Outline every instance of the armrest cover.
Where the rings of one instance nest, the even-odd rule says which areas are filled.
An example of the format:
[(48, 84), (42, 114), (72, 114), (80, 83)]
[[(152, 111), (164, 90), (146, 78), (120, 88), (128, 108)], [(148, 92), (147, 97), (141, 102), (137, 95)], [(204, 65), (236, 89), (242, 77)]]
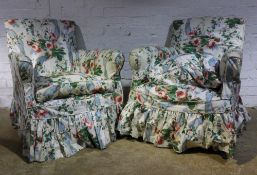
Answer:
[(10, 65), (12, 73), (13, 85), (13, 95), (12, 110), (20, 113), (18, 114), (20, 115), (15, 116), (19, 118), (12, 118), (12, 123), (20, 128), (24, 128), (26, 125), (26, 123), (28, 115), (29, 108), (33, 108), (36, 104), (34, 93), (33, 72), (33, 68), (31, 60), (29, 58), (22, 54), (14, 53), (16, 52), (11, 52), (8, 56), (10, 61)]
[(100, 76), (106, 79), (115, 79), (119, 80), (120, 78), (120, 73), (122, 66), (123, 68), (124, 61), (124, 57), (122, 53), (120, 51), (111, 49), (106, 49), (100, 50), (96, 49), (88, 51), (84, 50), (79, 50), (80, 71), (85, 73), (86, 74), (95, 75)]
[(235, 81), (240, 83), (240, 76), (242, 61), (242, 55), (243, 55), (241, 51), (237, 50), (230, 50), (226, 52), (226, 53), (222, 59), (220, 63), (220, 76), (222, 81), (231, 82), (231, 81)]
[(9, 55), (10, 63), (13, 64), (17, 64), (19, 74), (22, 81), (23, 82), (32, 82), (33, 69), (32, 62), (29, 58), (24, 55), (11, 52)]
[(220, 76), (222, 83), (223, 81), (222, 90), (222, 97), (228, 99), (233, 98), (234, 103), (237, 104), (239, 98), (240, 84), (241, 86), (240, 76), (242, 61), (242, 52), (238, 50), (234, 49), (232, 51), (232, 49), (228, 51), (227, 52), (222, 59), (220, 63)]
[(33, 73), (32, 63), (31, 62), (26, 56), (11, 52), (8, 56), (9, 56), (12, 74), (13, 84), (13, 90), (14, 102), (15, 108), (21, 110), (20, 115), (21, 113), (20, 119), (21, 121), (25, 120), (27, 112), (27, 109), (30, 108), (36, 103), (34, 99), (34, 90), (32, 81)]

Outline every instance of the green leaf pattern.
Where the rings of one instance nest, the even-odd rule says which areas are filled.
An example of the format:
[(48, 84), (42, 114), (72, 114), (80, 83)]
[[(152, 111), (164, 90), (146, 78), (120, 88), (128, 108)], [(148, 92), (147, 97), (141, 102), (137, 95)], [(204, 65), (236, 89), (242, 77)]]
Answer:
[[(78, 51), (75, 39), (75, 24), (73, 21), (49, 19), (10, 19), (5, 22), (5, 26), (7, 30), (7, 43), (13, 76), (14, 86), (14, 98), (11, 109), (12, 123), (19, 130), (23, 144), (23, 155), (30, 161), (38, 161), (40, 162), (57, 159), (63, 157), (70, 157), (80, 150), (87, 147), (95, 147), (101, 149), (105, 149), (111, 142), (116, 141), (115, 124), (123, 105), (123, 93), (120, 78), (120, 71), (124, 62), (124, 56), (117, 50), (108, 49), (102, 50), (82, 50)], [(83, 63), (87, 63), (85, 67), (90, 67), (89, 73), (85, 72)]]
[[(235, 99), (240, 99), (239, 92), (240, 83), (235, 84), (232, 75), (240, 75), (240, 69), (241, 61), (238, 63), (230, 57), (231, 53), (242, 53), (244, 38), (244, 20), (237, 18), (204, 17), (202, 18), (193, 18), (174, 21), (169, 46), (171, 47), (154, 47), (150, 46), (141, 48), (134, 49), (130, 54), (130, 63), (132, 70), (132, 84), (128, 102), (124, 108), (121, 114), (118, 125), (118, 129), (122, 135), (130, 135), (135, 138), (143, 137), (144, 141), (152, 143), (158, 147), (167, 147), (172, 149), (176, 152), (180, 153), (192, 147), (213, 148), (224, 152), (231, 156), (233, 154), (237, 136), (243, 129), (249, 117), (241, 102)], [(239, 66), (233, 68), (232, 64)], [(231, 60), (235, 61), (230, 64)], [(225, 73), (220, 74), (223, 70)]]

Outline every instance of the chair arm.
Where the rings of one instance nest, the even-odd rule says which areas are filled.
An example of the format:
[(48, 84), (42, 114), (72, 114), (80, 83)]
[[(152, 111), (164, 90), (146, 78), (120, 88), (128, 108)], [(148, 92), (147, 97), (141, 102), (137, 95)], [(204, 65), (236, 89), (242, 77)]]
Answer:
[(223, 57), (220, 63), (220, 78), (223, 83), (222, 88), (222, 97), (225, 98), (229, 98), (227, 99), (233, 98), (236, 105), (239, 98), (239, 94), (241, 82), (240, 80), (240, 76), (242, 61), (242, 52), (239, 50), (233, 49), (232, 51), (232, 49), (226, 52), (226, 53)]
[(17, 69), (19, 73), (20, 77), (23, 82), (32, 82), (33, 69), (32, 62), (29, 58), (24, 55), (12, 52), (7, 56), (9, 56), (10, 62), (14, 64), (17, 64), (18, 69)]
[(243, 55), (241, 51), (235, 50), (231, 50), (227, 51), (221, 60), (220, 65), (220, 77), (222, 81), (231, 82), (231, 81), (235, 81), (240, 83), (240, 75), (242, 63), (242, 55)]
[[(13, 93), (14, 99), (19, 108), (19, 109), (23, 111), (22, 114), (23, 115), (27, 114), (27, 108), (29, 108), (33, 106), (36, 102), (34, 96), (33, 74), (33, 70), (31, 61), (25, 56), (20, 54), (14, 53), (10, 53), (8, 56), (10, 61), (10, 65), (12, 74), (13, 84)], [(26, 68), (28, 69), (30, 70), (26, 70)]]
[(106, 49), (98, 50), (100, 49), (95, 49), (93, 50), (87, 50), (89, 51), (83, 50), (79, 50), (79, 54), (80, 70), (81, 71), (87, 74), (95, 75), (100, 76), (106, 79), (115, 79), (120, 80), (120, 72), (123, 66), (125, 60), (123, 55), (120, 51), (112, 49)]

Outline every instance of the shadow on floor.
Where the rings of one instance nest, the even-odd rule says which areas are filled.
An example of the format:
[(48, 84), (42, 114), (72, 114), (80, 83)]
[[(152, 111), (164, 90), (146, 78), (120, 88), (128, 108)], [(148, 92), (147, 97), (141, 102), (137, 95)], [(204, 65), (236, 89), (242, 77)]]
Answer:
[[(0, 146), (2, 146), (14, 153), (23, 160), (25, 161), (23, 162), (28, 162), (26, 158), (22, 155), (22, 144), (21, 140), (18, 135), (17, 130), (16, 130), (12, 127), (11, 122), (9, 116), (9, 109), (5, 108), (6, 109), (0, 109), (0, 115), (1, 113), (0, 120)], [(1, 155), (2, 151), (0, 148), (0, 153)]]
[(21, 159), (27, 163), (28, 163), (28, 161), (22, 154), (22, 145), (20, 140), (8, 139), (0, 138), (0, 145), (8, 149), (12, 152), (19, 156)]
[(128, 100), (129, 97), (130, 87), (126, 86), (127, 87), (123, 87), (124, 103), (125, 104), (126, 104)]
[(250, 161), (257, 156), (257, 145), (256, 147), (257, 141), (257, 109), (255, 108), (247, 108), (248, 111), (250, 116), (251, 116), (251, 120), (247, 123), (246, 129), (242, 134), (237, 140), (234, 158), (234, 159), (238, 161), (236, 162), (240, 165), (244, 164)]

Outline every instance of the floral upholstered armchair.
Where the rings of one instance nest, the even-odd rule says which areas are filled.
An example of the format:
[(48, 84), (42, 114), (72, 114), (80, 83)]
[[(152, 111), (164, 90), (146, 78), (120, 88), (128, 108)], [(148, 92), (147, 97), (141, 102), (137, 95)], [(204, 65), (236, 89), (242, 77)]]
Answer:
[(179, 153), (193, 147), (213, 148), (225, 152), (228, 156), (233, 154), (237, 136), (241, 132), (249, 118), (247, 112), (243, 106), (239, 95), (240, 85), (240, 71), (243, 57), (242, 57), (244, 38), (245, 23), (243, 19), (236, 18), (208, 17), (192, 18), (174, 21), (172, 26), (169, 47), (146, 47), (134, 49), (130, 54), (130, 64), (132, 68), (132, 85), (128, 103), (124, 108), (119, 119), (118, 129), (121, 135), (130, 135), (135, 138), (142, 137), (144, 141), (153, 143), (158, 147), (168, 147)]
[(117, 50), (77, 50), (77, 46), (75, 34), (75, 24), (73, 21), (49, 19), (13, 19), (5, 21), (5, 26), (7, 30), (7, 42), (13, 78), (14, 92), (13, 94), (14, 98), (11, 110), (11, 116), (13, 124), (17, 128), (22, 139), (23, 147), (23, 155), (27, 157), (30, 161), (42, 161), (64, 157), (68, 157), (85, 147), (95, 147), (103, 149), (111, 142), (115, 140), (115, 124), (118, 113), (121, 111), (123, 100), (123, 93), (120, 78), (120, 71), (123, 65), (124, 59), (123, 55)]

